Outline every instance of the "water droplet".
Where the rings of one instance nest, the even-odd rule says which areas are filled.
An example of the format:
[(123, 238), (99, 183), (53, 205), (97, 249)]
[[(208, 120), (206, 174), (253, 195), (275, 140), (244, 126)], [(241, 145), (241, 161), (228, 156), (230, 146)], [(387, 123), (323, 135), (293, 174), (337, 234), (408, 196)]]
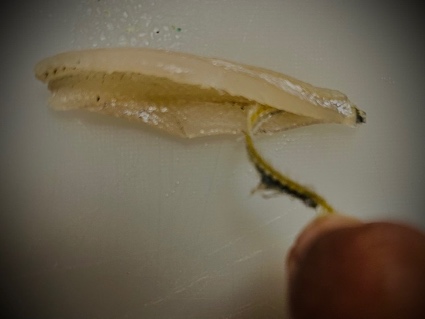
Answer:
[(136, 46), (137, 44), (137, 39), (134, 37), (133, 36), (130, 40), (131, 47), (132, 46)]
[(148, 113), (144, 111), (143, 111), (139, 113), (138, 117), (143, 119), (143, 120), (145, 123), (148, 122), (149, 118), (150, 117)]
[(127, 40), (125, 36), (123, 35), (119, 36), (119, 37), (118, 41), (120, 45), (124, 45), (127, 44)]

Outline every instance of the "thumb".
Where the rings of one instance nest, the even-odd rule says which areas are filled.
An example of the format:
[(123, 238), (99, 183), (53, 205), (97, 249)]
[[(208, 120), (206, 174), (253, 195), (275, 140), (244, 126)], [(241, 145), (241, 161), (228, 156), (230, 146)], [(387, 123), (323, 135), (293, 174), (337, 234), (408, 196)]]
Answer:
[(384, 222), (365, 223), (345, 216), (318, 217), (302, 231), (287, 257), (289, 306), (294, 319), (311, 318), (335, 318), (358, 319), (425, 318), (425, 235), (418, 230), (403, 224)]

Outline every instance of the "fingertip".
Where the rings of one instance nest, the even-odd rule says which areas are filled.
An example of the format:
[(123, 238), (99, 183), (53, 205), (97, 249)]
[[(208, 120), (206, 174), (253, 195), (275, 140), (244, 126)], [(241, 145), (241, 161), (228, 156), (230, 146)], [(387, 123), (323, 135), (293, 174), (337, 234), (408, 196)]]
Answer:
[(425, 318), (425, 307), (422, 299), (425, 294), (425, 234), (412, 226), (400, 223), (382, 221), (365, 223), (346, 216), (328, 216), (315, 219), (301, 231), (287, 257), (288, 277), (289, 308), (294, 319), (311, 318), (347, 318), (387, 319), (398, 318)]
[(357, 226), (363, 224), (363, 222), (356, 218), (339, 214), (332, 215), (319, 216), (302, 229), (288, 253), (286, 260), (287, 274), (289, 278), (293, 275), (301, 258), (306, 252), (310, 246), (317, 238), (326, 233), (340, 228)]

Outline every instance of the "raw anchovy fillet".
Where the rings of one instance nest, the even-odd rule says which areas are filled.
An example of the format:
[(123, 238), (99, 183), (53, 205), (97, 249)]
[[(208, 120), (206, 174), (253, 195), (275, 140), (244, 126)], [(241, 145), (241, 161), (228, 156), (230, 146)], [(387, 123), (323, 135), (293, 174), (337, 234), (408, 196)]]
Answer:
[(83, 109), (143, 122), (178, 136), (189, 137), (223, 134), (236, 134), (246, 130), (248, 111), (259, 106), (275, 109), (256, 132), (270, 133), (307, 125), (322, 123), (336, 123), (354, 126), (365, 121), (365, 113), (357, 108), (344, 94), (339, 91), (315, 87), (286, 75), (265, 69), (213, 58), (208, 58), (182, 53), (144, 48), (105, 48), (66, 52), (42, 60), (35, 66), (35, 74), (38, 79), (47, 84), (51, 92), (50, 105), (56, 110)]

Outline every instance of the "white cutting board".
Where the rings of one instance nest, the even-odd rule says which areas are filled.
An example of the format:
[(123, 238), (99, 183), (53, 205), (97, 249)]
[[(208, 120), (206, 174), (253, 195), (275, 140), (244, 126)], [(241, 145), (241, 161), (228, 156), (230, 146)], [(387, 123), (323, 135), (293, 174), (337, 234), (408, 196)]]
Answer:
[(283, 172), (315, 189), (343, 212), (365, 219), (397, 219), (425, 227), (423, 212), (425, 181), (424, 164), (423, 93), (423, 40), (414, 32), (414, 21), (399, 20), (397, 5), (371, 6), (369, 1), (357, 1), (347, 6), (340, 1), (224, 1), (190, 0), (172, 1), (62, 1), (46, 3), (34, 1), (8, 12), (11, 27), (4, 30), (6, 43), (3, 53), (1, 161), (2, 173), (2, 232), (11, 309), (25, 318), (285, 318), (285, 254), (299, 231), (316, 214), (300, 203), (285, 196), (267, 199), (249, 193), (259, 180), (247, 158), (243, 142), (239, 136), (216, 137), (188, 140), (174, 138), (140, 124), (85, 112), (55, 113), (47, 108), (48, 89), (33, 78), (32, 67), (41, 58), (67, 50), (111, 46), (144, 46), (169, 49), (222, 58), (273, 69), (319, 86), (340, 90), (368, 114), (367, 123), (355, 129), (334, 125), (313, 126), (259, 138), (257, 142), (264, 156)]

